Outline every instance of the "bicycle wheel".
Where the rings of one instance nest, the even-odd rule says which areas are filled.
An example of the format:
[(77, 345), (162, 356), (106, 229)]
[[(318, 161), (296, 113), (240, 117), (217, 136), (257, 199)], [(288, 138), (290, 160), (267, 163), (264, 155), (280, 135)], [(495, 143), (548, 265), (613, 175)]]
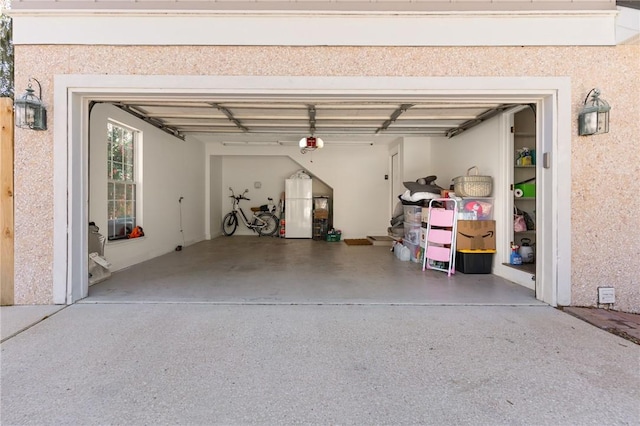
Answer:
[(278, 220), (276, 216), (270, 213), (265, 212), (258, 215), (259, 219), (265, 222), (264, 226), (258, 228), (258, 233), (262, 236), (270, 236), (275, 234), (278, 228)]
[(233, 235), (237, 228), (238, 224), (236, 215), (232, 212), (229, 212), (224, 218), (222, 224), (222, 231), (224, 235), (229, 236)]

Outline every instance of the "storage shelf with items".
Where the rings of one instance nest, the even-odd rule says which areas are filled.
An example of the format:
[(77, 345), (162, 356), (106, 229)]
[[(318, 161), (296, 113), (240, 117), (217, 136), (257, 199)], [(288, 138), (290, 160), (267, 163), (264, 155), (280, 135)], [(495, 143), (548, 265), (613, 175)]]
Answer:
[(313, 199), (313, 229), (312, 238), (315, 240), (319, 240), (323, 241), (327, 239), (328, 232), (331, 227), (330, 220), (330, 207), (329, 198), (325, 196), (315, 196)]
[[(511, 244), (520, 247), (524, 244), (531, 248), (522, 251), (533, 251), (535, 247), (536, 232), (535, 227), (536, 199), (536, 173), (537, 169), (536, 152), (536, 129), (535, 114), (532, 109), (528, 108), (515, 114), (514, 119), (513, 139), (514, 143), (513, 180), (511, 187), (513, 198), (513, 209), (514, 223)], [(531, 264), (535, 262), (535, 255), (527, 256), (526, 263)]]

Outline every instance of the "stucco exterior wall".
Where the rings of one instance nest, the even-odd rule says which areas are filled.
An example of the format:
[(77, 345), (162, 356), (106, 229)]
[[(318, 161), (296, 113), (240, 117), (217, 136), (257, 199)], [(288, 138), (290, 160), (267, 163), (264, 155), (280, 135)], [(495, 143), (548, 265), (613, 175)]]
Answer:
[[(575, 118), (589, 90), (597, 86), (612, 107), (609, 133), (590, 137), (577, 137), (576, 120), (573, 120), (572, 145), (572, 305), (591, 306), (596, 303), (597, 286), (612, 285), (616, 288), (616, 309), (640, 313), (640, 264), (636, 257), (640, 249), (640, 228), (637, 224), (640, 208), (640, 152), (638, 148), (640, 139), (640, 45), (604, 47), (302, 47), (80, 46), (33, 46), (19, 45), (15, 47), (16, 92), (25, 87), (29, 76), (37, 77), (43, 85), (43, 100), (49, 107), (49, 129), (53, 127), (56, 111), (52, 110), (53, 74), (183, 75), (316, 76), (510, 76), (570, 76)], [(16, 304), (52, 303), (53, 133), (16, 129), (15, 176), (15, 260)]]

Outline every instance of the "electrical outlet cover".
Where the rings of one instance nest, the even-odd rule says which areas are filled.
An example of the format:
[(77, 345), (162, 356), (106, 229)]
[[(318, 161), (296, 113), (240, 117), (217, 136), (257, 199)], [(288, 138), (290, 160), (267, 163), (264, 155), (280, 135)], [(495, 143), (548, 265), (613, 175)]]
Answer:
[(598, 303), (603, 304), (614, 304), (615, 302), (615, 289), (612, 287), (598, 287)]

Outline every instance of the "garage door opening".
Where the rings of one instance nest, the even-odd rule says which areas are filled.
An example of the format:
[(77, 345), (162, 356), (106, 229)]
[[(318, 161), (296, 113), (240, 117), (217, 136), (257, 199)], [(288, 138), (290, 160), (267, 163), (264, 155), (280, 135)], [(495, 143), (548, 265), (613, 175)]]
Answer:
[[(567, 125), (557, 118), (567, 113), (567, 82), (562, 79), (531, 79), (525, 89), (519, 79), (466, 78), (450, 79), (303, 78), (296, 79), (300, 89), (291, 89), (290, 79), (268, 78), (206, 78), (207, 84), (202, 84), (203, 78), (198, 78), (197, 85), (189, 78), (172, 79), (172, 83), (154, 81), (164, 77), (132, 76), (127, 87), (123, 87), (121, 79), (114, 79), (108, 76), (86, 78), (59, 76), (56, 80), (56, 106), (60, 112), (67, 109), (63, 93), (72, 93), (69, 108), (69, 126), (56, 120), (55, 133), (56, 153), (64, 153), (55, 157), (56, 177), (61, 185), (56, 185), (56, 223), (62, 223), (70, 229), (68, 236), (58, 232), (54, 237), (55, 245), (63, 250), (56, 250), (54, 289), (57, 303), (73, 303), (88, 294), (86, 258), (87, 249), (85, 224), (89, 222), (89, 196), (88, 125), (88, 106), (91, 101), (104, 101), (144, 96), (155, 98), (191, 94), (195, 87), (214, 96), (240, 99), (247, 96), (261, 96), (271, 100), (279, 96), (331, 97), (335, 99), (339, 92), (339, 99), (378, 99), (392, 95), (396, 99), (408, 102), (419, 99), (450, 97), (461, 99), (528, 104), (533, 103), (539, 107), (540, 124), (540, 140), (538, 149), (549, 153), (552, 162), (547, 169), (541, 170), (540, 182), (543, 188), (540, 203), (543, 209), (551, 213), (541, 223), (543, 236), (538, 244), (544, 244), (543, 258), (550, 261), (541, 263), (540, 280), (536, 293), (537, 298), (553, 305), (568, 297), (569, 280), (559, 288), (557, 276), (568, 273), (567, 264), (559, 265), (556, 253), (567, 254), (568, 250), (556, 238), (559, 222), (568, 221), (568, 209), (558, 208), (564, 201), (558, 195), (558, 186), (553, 184), (564, 172), (553, 166), (568, 150), (559, 143), (558, 133), (566, 132)], [(211, 219), (212, 189), (207, 182), (216, 156), (224, 155), (209, 143), (204, 154), (205, 187), (201, 199), (206, 217)], [(503, 220), (508, 214), (505, 206), (499, 206), (495, 214)], [(206, 235), (212, 237), (212, 221), (207, 219), (204, 226)], [(386, 222), (390, 208), (387, 200), (381, 208)], [(498, 174), (496, 184), (504, 184), (506, 176)], [(385, 163), (387, 167), (391, 157), (387, 144)], [(335, 197), (346, 196), (335, 186)], [(260, 148), (258, 155), (266, 155), (266, 146)], [(345, 213), (336, 212), (337, 216), (348, 220)], [(184, 166), (180, 172), (194, 172)], [(173, 87), (161, 91), (153, 87)], [(311, 167), (319, 168), (318, 158)], [(370, 152), (353, 154), (367, 156)], [(372, 149), (382, 149), (374, 143)], [(388, 188), (384, 196), (388, 201)], [(506, 157), (505, 151), (497, 154)]]

